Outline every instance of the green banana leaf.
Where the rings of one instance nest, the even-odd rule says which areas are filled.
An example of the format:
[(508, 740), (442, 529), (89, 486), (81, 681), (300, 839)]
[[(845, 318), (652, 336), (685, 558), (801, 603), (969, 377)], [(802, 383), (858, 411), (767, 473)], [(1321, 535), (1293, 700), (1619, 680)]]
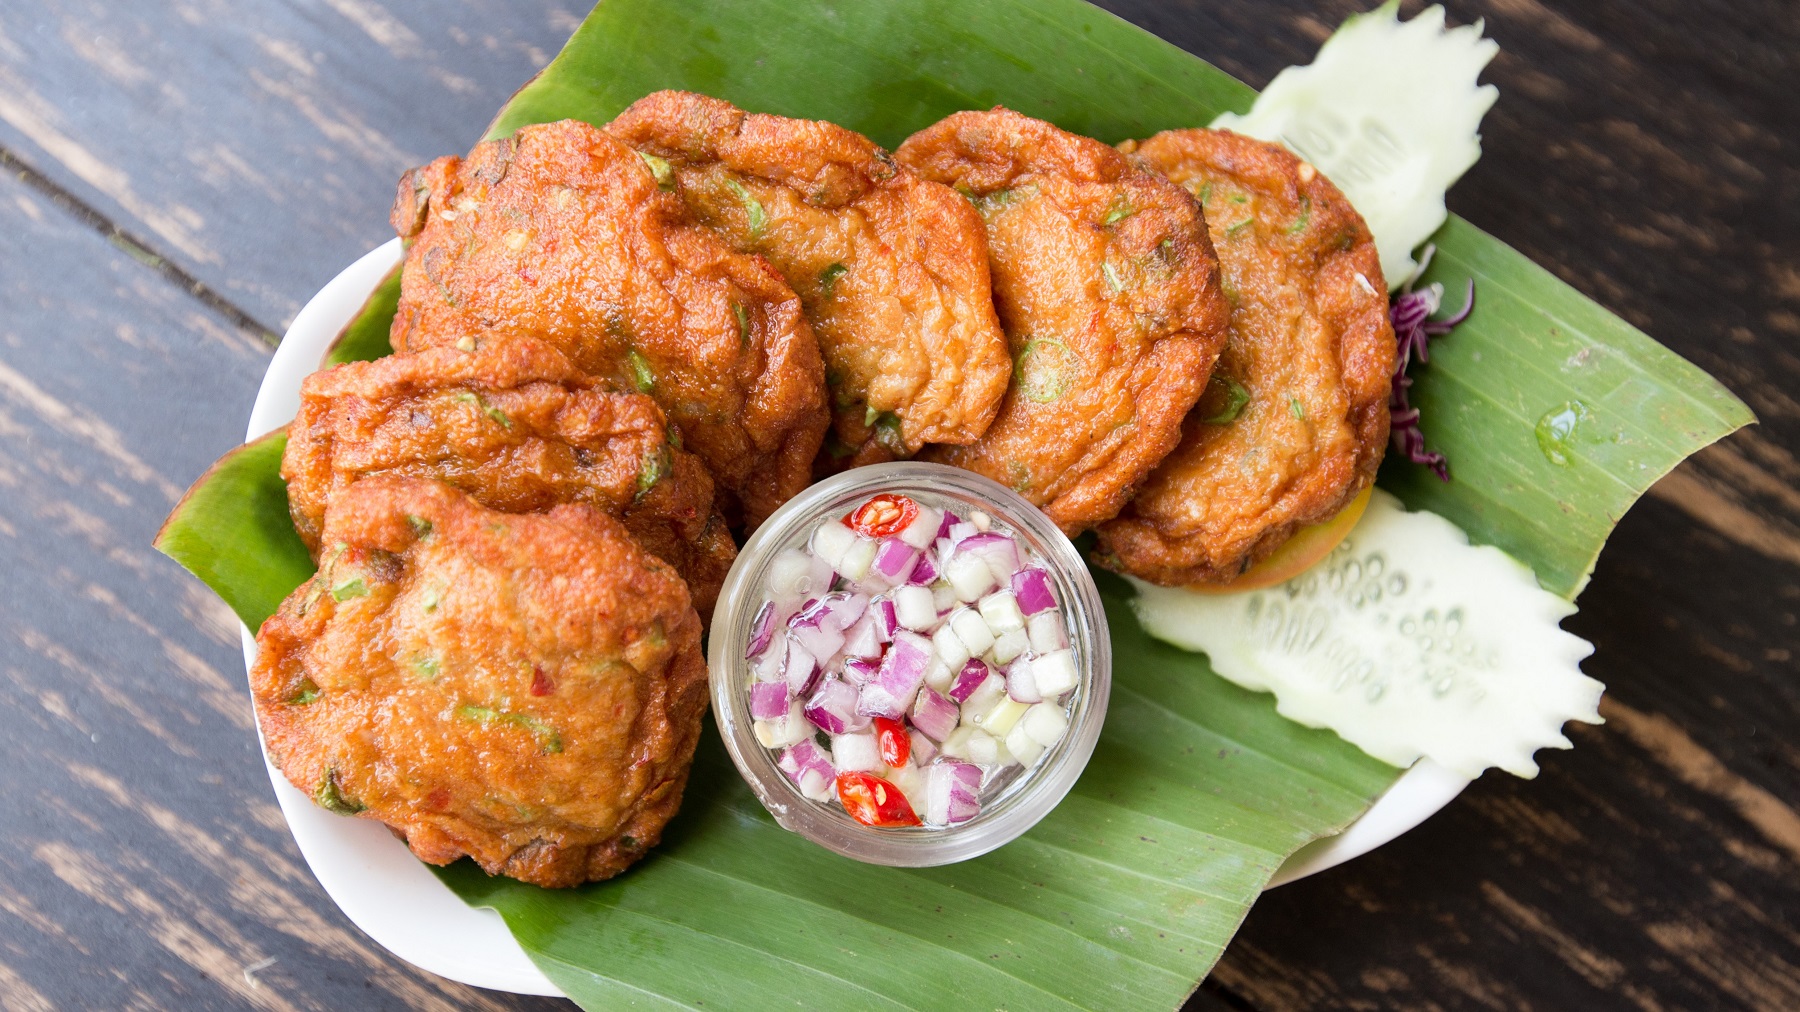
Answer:
[(354, 361), (372, 360), (393, 353), (389, 337), (391, 323), (396, 314), (401, 292), (401, 269), (397, 265), (383, 279), (371, 294), (358, 314), (333, 342), (324, 358), (324, 365), (328, 367)]
[(316, 568), (292, 523), (286, 486), (278, 472), (287, 441), (285, 427), (231, 451), (211, 466), (178, 502), (154, 540), (154, 547), (177, 561), (221, 596), (248, 628), (256, 630), (292, 590), (313, 576)]
[(740, 779), (713, 733), (705, 736), (682, 811), (652, 855), (618, 881), (556, 893), (486, 875), (465, 861), (440, 873), (471, 904), (495, 907), (545, 974), (586, 1008), (611, 1009), (637, 1002), (675, 1007), (968, 1008), (1174, 1008), (1197, 985), (1281, 860), (1306, 841), (1341, 830), (1390, 785), (1397, 771), (1325, 733), (1275, 717), (1269, 698), (1212, 677), (1198, 657), (1149, 638), (1132, 617), (1124, 581), (1101, 575), (1117, 670), (1105, 736), (1074, 792), (1028, 835), (980, 859), (935, 869), (885, 869), (840, 858), (778, 827)]
[[(1029, 835), (989, 856), (949, 868), (906, 871), (850, 863), (777, 828), (739, 780), (712, 734), (705, 739), (683, 810), (651, 857), (618, 880), (556, 893), (485, 876), (465, 861), (440, 873), (470, 903), (498, 908), (528, 953), (557, 985), (588, 1007), (762, 1005), (1175, 1007), (1207, 972), (1278, 864), (1299, 846), (1346, 826), (1399, 774), (1330, 735), (1280, 719), (1269, 696), (1244, 692), (1214, 676), (1204, 659), (1147, 639), (1125, 605), (1129, 589), (1100, 574), (1113, 630), (1118, 680), (1102, 744), (1071, 797)], [(559, 57), (502, 110), (489, 136), (565, 116), (601, 123), (656, 88), (704, 90), (751, 109), (835, 120), (891, 145), (952, 110), (1003, 104), (1108, 141), (1210, 122), (1219, 111), (1248, 109), (1254, 92), (1213, 67), (1079, 0), (683, 0), (604, 0)], [(1434, 350), (1414, 389), (1430, 444), (1450, 454), (1455, 481), (1391, 460), (1380, 480), (1414, 508), (1432, 509), (1532, 565), (1545, 587), (1572, 599), (1618, 518), (1650, 483), (1699, 448), (1753, 419), (1746, 408), (1709, 377), (1466, 222), (1450, 219), (1429, 277), (1456, 294), (1472, 276), (1480, 293), (1475, 314)], [(213, 587), (254, 628), (311, 569), (287, 524), (278, 450), (259, 442), (220, 461), (173, 514), (157, 544)], [(393, 297), (380, 291), (334, 350), (332, 362), (383, 355)]]

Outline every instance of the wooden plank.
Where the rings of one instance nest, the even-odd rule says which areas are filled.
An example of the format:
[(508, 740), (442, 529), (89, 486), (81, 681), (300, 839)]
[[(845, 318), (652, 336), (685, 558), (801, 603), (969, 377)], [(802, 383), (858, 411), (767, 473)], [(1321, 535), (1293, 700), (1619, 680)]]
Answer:
[(497, 0), (401, 4), (370, 0), (199, 0), (122, 4), (100, 0), (8, 1), (0, 6), (0, 143), (278, 333), (308, 296), (352, 259), (392, 236), (384, 220), (395, 182), (406, 167), (473, 144), (500, 103), (554, 54), (587, 9), (579, 1), (520, 5)]
[(0, 382), (0, 574), (0, 712), (7, 714), (0, 750), (0, 1006), (11, 1008), (534, 1008), (553, 1003), (489, 996), (413, 970), (358, 933), (318, 887), (291, 841), (257, 756), (235, 620), (218, 600), (148, 545), (157, 525), (188, 480), (239, 437), (268, 349), (8, 175), (0, 182)]
[[(1658, 485), (1618, 529), (1570, 627), (1597, 645), (1585, 669), (1610, 686), (1606, 727), (1574, 730), (1575, 751), (1541, 756), (1545, 771), (1531, 783), (1492, 773), (1421, 829), (1352, 864), (1265, 896), (1214, 974), (1213, 986), (1255, 1008), (1483, 1007), (1487, 1008), (1800, 1008), (1800, 937), (1791, 920), (1800, 903), (1800, 703), (1795, 616), (1800, 610), (1800, 416), (1793, 392), (1800, 389), (1800, 219), (1789, 138), (1800, 128), (1792, 53), (1800, 42), (1800, 21), (1786, 4), (1451, 2), (1453, 22), (1483, 16), (1504, 50), (1488, 74), (1503, 96), (1484, 126), (1484, 158), (1452, 194), (1450, 205), (1722, 378), (1761, 414), (1763, 425), (1711, 449)], [(1289, 59), (1296, 34), (1314, 40), (1354, 5), (1334, 3), (1261, 23), (1245, 4), (1164, 7), (1168, 36), (1263, 83)]]

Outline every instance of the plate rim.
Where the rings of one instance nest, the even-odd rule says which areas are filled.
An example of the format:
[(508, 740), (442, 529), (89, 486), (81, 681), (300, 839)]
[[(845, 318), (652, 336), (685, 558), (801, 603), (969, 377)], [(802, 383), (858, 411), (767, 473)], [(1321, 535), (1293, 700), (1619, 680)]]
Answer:
[[(264, 748), (264, 764), (288, 827), (310, 870), (340, 911), (365, 934), (399, 958), (438, 976), (472, 986), (523, 994), (566, 997), (520, 947), (495, 909), (468, 906), (379, 823), (334, 815), (319, 808), (269, 761)], [(255, 439), (290, 421), (298, 410), (300, 382), (320, 367), (332, 343), (402, 256), (402, 241), (395, 237), (345, 267), (304, 305), (288, 328), (267, 369), (249, 417), (245, 440)], [(1472, 781), (1425, 758), (1406, 770), (1362, 815), (1339, 834), (1307, 843), (1279, 866), (1267, 888), (1274, 888), (1337, 866), (1404, 834), (1444, 807)], [(256, 652), (253, 631), (241, 626), (246, 672), (253, 666)]]

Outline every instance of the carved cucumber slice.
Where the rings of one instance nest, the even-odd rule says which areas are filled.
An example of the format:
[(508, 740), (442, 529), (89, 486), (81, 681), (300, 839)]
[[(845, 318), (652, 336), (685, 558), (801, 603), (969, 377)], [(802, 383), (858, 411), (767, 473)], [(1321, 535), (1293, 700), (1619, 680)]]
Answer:
[(1480, 156), (1479, 121), (1499, 96), (1493, 85), (1476, 86), (1477, 75), (1499, 50), (1496, 42), (1481, 38), (1482, 22), (1446, 31), (1444, 9), (1432, 5), (1409, 22), (1398, 21), (1396, 0), (1348, 20), (1325, 42), (1312, 65), (1285, 68), (1260, 95), (1248, 114), (1221, 114), (1211, 125), (1269, 141), (1279, 141), (1323, 171), (1343, 191), (1371, 228), (1390, 289), (1398, 288), (1416, 268), (1411, 253), (1446, 221), (1445, 192)]
[(1364, 516), (1346, 539), (1319, 565), (1283, 585), (1243, 594), (1202, 594), (1138, 582), (1134, 609), (1150, 634), (1183, 648), (1206, 652), (1220, 675), (1246, 688), (1275, 693), (1280, 714), (1309, 726), (1330, 728), (1372, 756), (1405, 767), (1424, 755), (1471, 779), (1493, 765), (1525, 778), (1536, 776), (1535, 749), (1571, 747), (1560, 728), (1568, 719), (1600, 724), (1597, 704), (1604, 686), (1580, 672), (1578, 662), (1593, 652), (1590, 644), (1558, 627), (1575, 606), (1539, 587), (1530, 569), (1493, 547), (1471, 546), (1462, 531), (1434, 513), (1406, 511), (1395, 497), (1378, 489)]

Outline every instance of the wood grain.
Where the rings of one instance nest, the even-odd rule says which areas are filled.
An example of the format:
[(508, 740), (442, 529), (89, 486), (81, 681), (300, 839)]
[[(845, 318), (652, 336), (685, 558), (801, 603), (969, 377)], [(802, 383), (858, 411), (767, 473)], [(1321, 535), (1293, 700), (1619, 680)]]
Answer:
[(490, 998), (415, 970), (385, 953), (344, 920), (302, 863), (268, 788), (251, 723), (235, 620), (216, 598), (148, 546), (157, 526), (187, 481), (240, 435), (268, 350), (11, 176), (0, 182), (0, 388), (0, 669), (0, 770), (0, 1008), (525, 1008), (534, 1003)]
[[(1574, 752), (1546, 754), (1535, 782), (1490, 774), (1422, 828), (1353, 864), (1273, 892), (1258, 904), (1207, 986), (1210, 996), (1254, 1008), (1800, 1008), (1800, 748), (1796, 613), (1800, 608), (1800, 404), (1800, 171), (1797, 167), (1800, 11), (1787, 4), (1540, 2), (1448, 3), (1453, 23), (1484, 17), (1503, 50), (1488, 74), (1502, 98), (1484, 124), (1484, 158), (1451, 195), (1451, 206), (1724, 380), (1757, 411), (1763, 424), (1709, 450), (1656, 486), (1617, 531), (1569, 627), (1597, 644), (1586, 670), (1609, 685), (1605, 727), (1573, 729)], [(1276, 15), (1267, 4), (1166, 4), (1148, 26), (1258, 85), (1309, 51), (1354, 4), (1332, 3)]]
[(586, 11), (580, 0), (515, 4), (500, 0), (392, 3), (381, 0), (171, 0), (128, 4), (106, 0), (0, 1), (0, 143), (278, 334), (307, 297), (348, 262), (391, 236), (384, 217), (399, 173), (441, 153), (467, 150), (506, 97), (554, 55)]
[[(238, 437), (267, 357), (257, 331), (279, 328), (321, 283), (388, 234), (383, 219), (393, 180), (407, 165), (466, 146), (505, 96), (553, 53), (576, 22), (580, 1), (176, 0), (161, 4), (0, 0), (0, 148), (30, 173), (0, 180), (0, 573), (0, 706), (10, 718), (0, 748), (0, 1008), (540, 1008), (567, 1004), (475, 992), (409, 969), (359, 934), (323, 895), (293, 848), (257, 760), (233, 626), (223, 606), (146, 545), (177, 491)], [(1771, 0), (1451, 0), (1453, 22), (1483, 17), (1504, 51), (1489, 73), (1503, 97), (1485, 125), (1484, 159), (1452, 195), (1450, 205), (1722, 378), (1761, 414), (1763, 425), (1708, 451), (1658, 485), (1621, 526), (1569, 626), (1598, 645), (1587, 670), (1610, 685), (1605, 727), (1574, 729), (1575, 751), (1545, 755), (1535, 782), (1489, 775), (1421, 829), (1359, 861), (1267, 895), (1190, 1008), (1800, 1008), (1800, 712), (1800, 218), (1799, 9)], [(1354, 4), (1345, 0), (1106, 0), (1106, 6), (1258, 85), (1310, 53)]]

